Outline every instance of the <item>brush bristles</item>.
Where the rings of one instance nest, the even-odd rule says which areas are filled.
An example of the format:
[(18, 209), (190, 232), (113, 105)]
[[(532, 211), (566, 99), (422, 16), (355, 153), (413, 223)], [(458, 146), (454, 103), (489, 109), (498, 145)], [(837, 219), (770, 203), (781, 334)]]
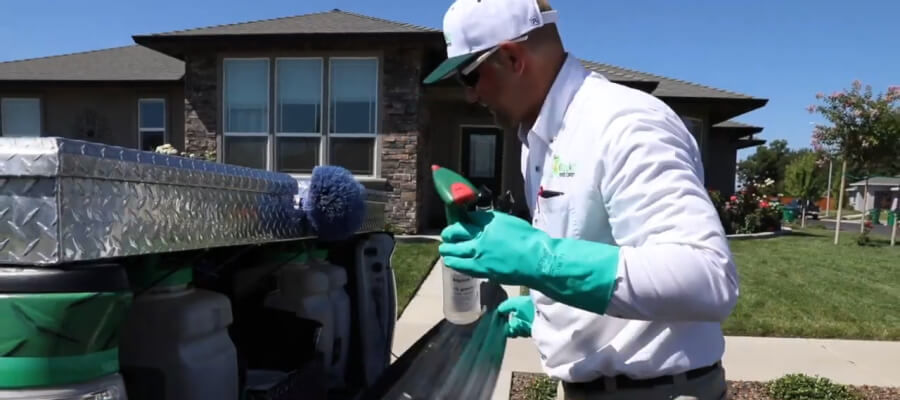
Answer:
[(335, 166), (322, 166), (314, 169), (308, 192), (303, 201), (302, 207), (318, 237), (325, 240), (342, 240), (352, 235), (361, 227), (365, 217), (365, 187), (357, 182), (351, 173), (344, 168)]

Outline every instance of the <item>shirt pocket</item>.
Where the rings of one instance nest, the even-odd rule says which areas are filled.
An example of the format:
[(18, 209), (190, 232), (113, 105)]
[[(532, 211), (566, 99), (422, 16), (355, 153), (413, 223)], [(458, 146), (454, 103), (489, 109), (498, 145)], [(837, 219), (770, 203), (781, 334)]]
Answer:
[(547, 198), (539, 196), (537, 198), (537, 207), (533, 223), (535, 227), (544, 231), (552, 237), (558, 238), (565, 237), (567, 233), (571, 216), (570, 197), (564, 193), (556, 196)]
[(582, 185), (582, 187), (571, 191), (569, 197), (568, 207), (570, 216), (568, 221), (567, 234), (571, 237), (590, 240), (607, 242), (612, 240), (609, 227), (608, 215), (604, 204), (602, 195), (596, 190), (592, 189), (586, 185)]

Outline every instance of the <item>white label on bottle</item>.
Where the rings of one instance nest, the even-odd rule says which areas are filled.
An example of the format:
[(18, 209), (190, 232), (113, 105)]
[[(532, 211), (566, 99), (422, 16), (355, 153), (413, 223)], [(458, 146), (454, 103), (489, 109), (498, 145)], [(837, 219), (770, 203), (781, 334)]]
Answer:
[(463, 312), (474, 310), (478, 308), (478, 298), (476, 290), (479, 290), (478, 285), (478, 280), (467, 275), (457, 272), (452, 273), (453, 285), (453, 303), (456, 310)]

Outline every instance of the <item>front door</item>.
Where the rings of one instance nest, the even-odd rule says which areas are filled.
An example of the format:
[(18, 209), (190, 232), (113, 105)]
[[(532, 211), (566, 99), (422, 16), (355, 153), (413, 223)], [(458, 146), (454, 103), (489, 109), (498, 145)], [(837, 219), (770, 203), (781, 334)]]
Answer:
[(481, 127), (465, 126), (461, 128), (462, 138), (462, 174), (466, 177), (479, 189), (483, 185), (490, 189), (495, 197), (500, 194), (501, 187), (503, 136), (503, 131), (496, 127)]

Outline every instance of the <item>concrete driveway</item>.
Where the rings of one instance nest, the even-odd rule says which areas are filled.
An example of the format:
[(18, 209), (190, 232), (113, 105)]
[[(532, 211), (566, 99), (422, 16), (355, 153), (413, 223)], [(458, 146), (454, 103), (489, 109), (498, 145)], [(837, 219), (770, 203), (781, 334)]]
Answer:
[[(839, 383), (862, 385), (895, 386), (900, 385), (900, 364), (890, 360), (900, 360), (900, 342), (892, 341), (825, 340), (819, 339), (740, 337), (726, 337), (726, 349), (723, 361), (728, 380), (764, 381), (776, 378), (788, 373), (802, 373), (825, 376)], [(393, 347), (394, 355), (401, 355), (433, 326), (442, 320), (442, 288), (439, 264), (432, 270), (398, 322)], [(538, 353), (531, 340), (519, 338), (508, 340), (504, 359), (492, 399), (505, 400), (509, 398), (513, 371), (543, 373)], [(510, 297), (518, 295), (518, 287), (503, 287)]]
[[(833, 219), (824, 218), (817, 220), (807, 219), (807, 227), (823, 226), (827, 228), (827, 230), (834, 231), (836, 223)], [(852, 232), (859, 233), (859, 221), (845, 221), (847, 220), (841, 222), (841, 232)], [(872, 233), (886, 236), (890, 236), (891, 230), (889, 226), (881, 225), (873, 225)]]

